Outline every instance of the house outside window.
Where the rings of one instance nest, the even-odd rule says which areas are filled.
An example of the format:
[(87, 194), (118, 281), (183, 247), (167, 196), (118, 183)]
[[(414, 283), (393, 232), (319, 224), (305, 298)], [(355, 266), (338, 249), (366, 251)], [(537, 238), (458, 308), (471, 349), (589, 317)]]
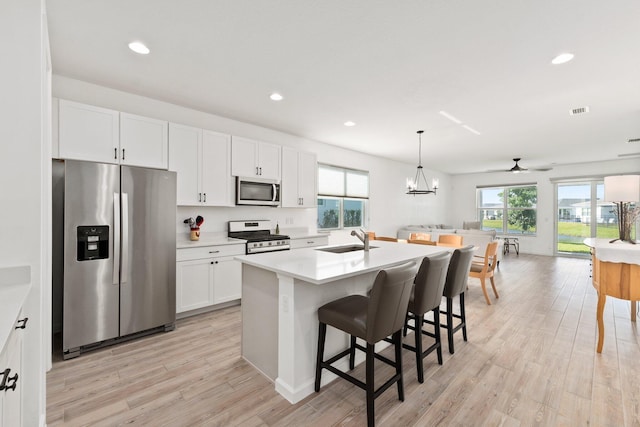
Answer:
[(334, 166), (318, 164), (318, 209), (317, 226), (319, 230), (330, 230), (348, 228), (364, 228), (369, 194), (369, 179), (368, 172)]
[(496, 230), (497, 234), (512, 235), (535, 235), (537, 226), (537, 187), (533, 185), (521, 185), (517, 186), (488, 187), (477, 188), (477, 204), (478, 220), (482, 222), (482, 230)]

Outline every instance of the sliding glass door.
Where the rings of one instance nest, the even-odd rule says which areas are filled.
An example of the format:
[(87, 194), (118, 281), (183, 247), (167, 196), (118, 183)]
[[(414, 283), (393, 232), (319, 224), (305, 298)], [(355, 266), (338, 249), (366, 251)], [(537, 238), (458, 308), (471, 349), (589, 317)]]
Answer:
[(582, 243), (584, 239), (590, 237), (615, 238), (617, 233), (617, 224), (612, 212), (613, 204), (603, 201), (604, 189), (603, 181), (599, 179), (578, 182), (556, 183), (557, 202), (556, 229), (556, 254), (588, 256), (589, 248)]

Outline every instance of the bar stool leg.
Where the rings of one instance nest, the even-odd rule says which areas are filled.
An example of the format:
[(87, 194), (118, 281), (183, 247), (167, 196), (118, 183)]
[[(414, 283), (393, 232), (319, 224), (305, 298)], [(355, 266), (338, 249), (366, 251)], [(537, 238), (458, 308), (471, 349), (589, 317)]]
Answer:
[(448, 346), (450, 354), (454, 354), (453, 328), (452, 302), (452, 298), (447, 297), (446, 301), (447, 313), (446, 312), (447, 324)]
[(403, 381), (402, 364), (402, 339), (401, 332), (400, 330), (393, 334), (395, 346), (395, 361), (396, 373), (398, 377), (397, 385), (398, 391), (398, 396), (400, 401), (404, 401)]
[(349, 369), (352, 370), (355, 368), (355, 359), (356, 341), (356, 337), (352, 335), (350, 337), (350, 342), (349, 363)]
[(424, 375), (422, 349), (422, 329), (424, 322), (423, 316), (415, 314), (413, 315), (415, 328), (414, 332), (415, 340), (415, 353), (417, 369), (419, 383), (424, 383)]
[(320, 388), (321, 378), (321, 373), (322, 369), (321, 366), (323, 359), (324, 346), (325, 342), (326, 330), (326, 324), (320, 322), (319, 325), (318, 343), (317, 356), (316, 370), (315, 381), (315, 391), (319, 392)]
[(370, 427), (375, 427), (375, 420), (374, 401), (375, 397), (374, 374), (374, 359), (375, 361), (374, 345), (367, 343), (366, 350), (366, 395), (367, 417), (367, 425)]
[(434, 320), (434, 331), (436, 346), (437, 358), (439, 365), (443, 365), (440, 331), (440, 311), (438, 306), (433, 310), (434, 316), (433, 314)]
[(465, 293), (464, 292), (460, 294), (460, 307), (461, 317), (463, 336), (463, 340), (467, 342), (467, 333), (466, 322), (465, 305), (465, 301), (464, 297)]

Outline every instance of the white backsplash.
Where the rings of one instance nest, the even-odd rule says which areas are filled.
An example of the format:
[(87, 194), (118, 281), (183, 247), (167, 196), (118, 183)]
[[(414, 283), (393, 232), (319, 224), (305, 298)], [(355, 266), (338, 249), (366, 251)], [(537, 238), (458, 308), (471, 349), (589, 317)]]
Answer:
[(270, 220), (272, 224), (272, 232), (278, 223), (282, 234), (287, 229), (306, 229), (315, 232), (316, 226), (317, 210), (313, 208), (302, 209), (298, 208), (279, 208), (255, 206), (217, 207), (178, 206), (177, 211), (177, 220), (176, 227), (177, 233), (189, 233), (189, 227), (183, 223), (184, 219), (191, 217), (195, 218), (199, 215), (203, 217), (204, 221), (201, 227), (201, 232), (214, 233), (227, 233), (228, 221), (235, 220)]

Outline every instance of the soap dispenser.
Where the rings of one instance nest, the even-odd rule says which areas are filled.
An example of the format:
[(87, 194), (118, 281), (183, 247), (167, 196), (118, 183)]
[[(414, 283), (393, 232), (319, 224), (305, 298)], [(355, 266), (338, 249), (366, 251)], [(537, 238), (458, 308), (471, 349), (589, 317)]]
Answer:
[(280, 233), (279, 224), (278, 221), (276, 226), (275, 233), (277, 235), (281, 234)]

